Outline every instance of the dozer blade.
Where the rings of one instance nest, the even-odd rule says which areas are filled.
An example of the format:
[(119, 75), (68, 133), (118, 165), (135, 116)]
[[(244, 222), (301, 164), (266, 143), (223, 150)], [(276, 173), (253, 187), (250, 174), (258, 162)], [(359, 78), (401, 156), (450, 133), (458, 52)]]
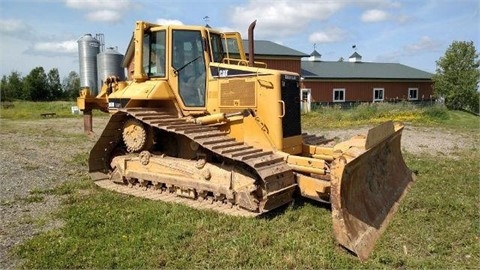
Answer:
[[(383, 232), (397, 210), (398, 204), (403, 197), (414, 180), (414, 176), (404, 162), (401, 152), (401, 135), (404, 125), (388, 122), (369, 130), (366, 139), (354, 138), (350, 140), (351, 147), (339, 158), (332, 163), (332, 180), (331, 198), (334, 235), (340, 244), (357, 255), (362, 260), (367, 260), (377, 240)], [(349, 140), (344, 143), (349, 145)]]

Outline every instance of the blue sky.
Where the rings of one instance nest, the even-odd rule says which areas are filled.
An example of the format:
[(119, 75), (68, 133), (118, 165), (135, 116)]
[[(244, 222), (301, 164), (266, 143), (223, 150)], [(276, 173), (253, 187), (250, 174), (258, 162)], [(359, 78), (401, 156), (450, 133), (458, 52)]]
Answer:
[(409, 0), (405, 1), (387, 0), (289, 0), (235, 0), (231, 1), (219, 0), (33, 0), (0, 0), (0, 75), (8, 75), (13, 71), (18, 71), (25, 77), (34, 67), (41, 66), (48, 72), (52, 68), (59, 68), (61, 79), (71, 71), (79, 72), (77, 40), (86, 33), (104, 33), (106, 47), (118, 47), (119, 52), (123, 54), (131, 37), (135, 21), (140, 20), (163, 24), (167, 23), (205, 25), (204, 18), (208, 16), (208, 24), (221, 30), (238, 31), (245, 37), (249, 23), (256, 19), (255, 38), (273, 41), (309, 55), (315, 47), (325, 61), (335, 61), (342, 57), (346, 59), (356, 50), (366, 62), (391, 62), (403, 64), (429, 72), (435, 73), (436, 63), (453, 41), (473, 41), (476, 48), (480, 52), (480, 0)]

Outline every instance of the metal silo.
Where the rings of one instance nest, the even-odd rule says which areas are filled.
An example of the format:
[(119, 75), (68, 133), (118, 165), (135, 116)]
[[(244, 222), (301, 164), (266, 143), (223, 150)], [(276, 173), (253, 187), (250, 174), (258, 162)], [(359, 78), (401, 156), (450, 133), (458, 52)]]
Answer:
[(86, 34), (78, 40), (79, 60), (80, 71), (79, 73), (80, 77), (80, 81), (81, 87), (89, 87), (96, 94), (98, 93), (97, 82), (97, 55), (100, 51), (100, 43), (98, 39), (93, 38), (91, 34)]
[(112, 47), (108, 47), (105, 51), (102, 52), (97, 55), (98, 84), (98, 88), (101, 89), (103, 83), (108, 76), (117, 76), (121, 80), (125, 80), (125, 69), (122, 65), (123, 57), (125, 57)]

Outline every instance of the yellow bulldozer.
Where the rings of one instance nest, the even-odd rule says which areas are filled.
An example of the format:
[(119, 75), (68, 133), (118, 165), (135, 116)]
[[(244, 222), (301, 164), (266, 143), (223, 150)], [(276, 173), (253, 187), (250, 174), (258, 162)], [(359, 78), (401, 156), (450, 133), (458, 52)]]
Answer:
[(133, 68), (128, 81), (121, 81), (114, 77), (106, 78), (99, 94), (95, 95), (89, 88), (82, 89), (76, 105), (83, 111), (86, 132), (92, 130), (92, 110), (96, 109), (110, 113), (110, 119), (90, 153), (88, 162), (90, 175), (98, 186), (127, 194), (157, 200), (183, 203), (192, 207), (217, 211), (232, 215), (257, 216), (289, 203), (298, 195), (331, 205), (334, 235), (339, 243), (363, 260), (368, 258), (376, 242), (395, 212), (398, 204), (413, 181), (413, 176), (403, 160), (400, 145), (403, 124), (387, 122), (339, 144), (322, 136), (301, 133), (300, 75), (292, 72), (270, 69), (263, 63), (254, 61), (253, 22), (249, 28), (249, 51), (247, 60), (240, 34), (236, 32), (222, 32), (207, 27), (178, 25), (161, 25), (137, 21), (133, 35)]

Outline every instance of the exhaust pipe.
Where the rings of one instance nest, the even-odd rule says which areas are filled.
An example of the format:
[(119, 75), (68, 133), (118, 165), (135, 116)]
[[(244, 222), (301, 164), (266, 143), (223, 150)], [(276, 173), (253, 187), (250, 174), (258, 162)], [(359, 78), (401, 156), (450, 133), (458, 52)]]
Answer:
[(248, 29), (248, 34), (249, 52), (249, 66), (252, 67), (254, 66), (254, 29), (256, 25), (256, 20), (250, 24), (250, 25)]

